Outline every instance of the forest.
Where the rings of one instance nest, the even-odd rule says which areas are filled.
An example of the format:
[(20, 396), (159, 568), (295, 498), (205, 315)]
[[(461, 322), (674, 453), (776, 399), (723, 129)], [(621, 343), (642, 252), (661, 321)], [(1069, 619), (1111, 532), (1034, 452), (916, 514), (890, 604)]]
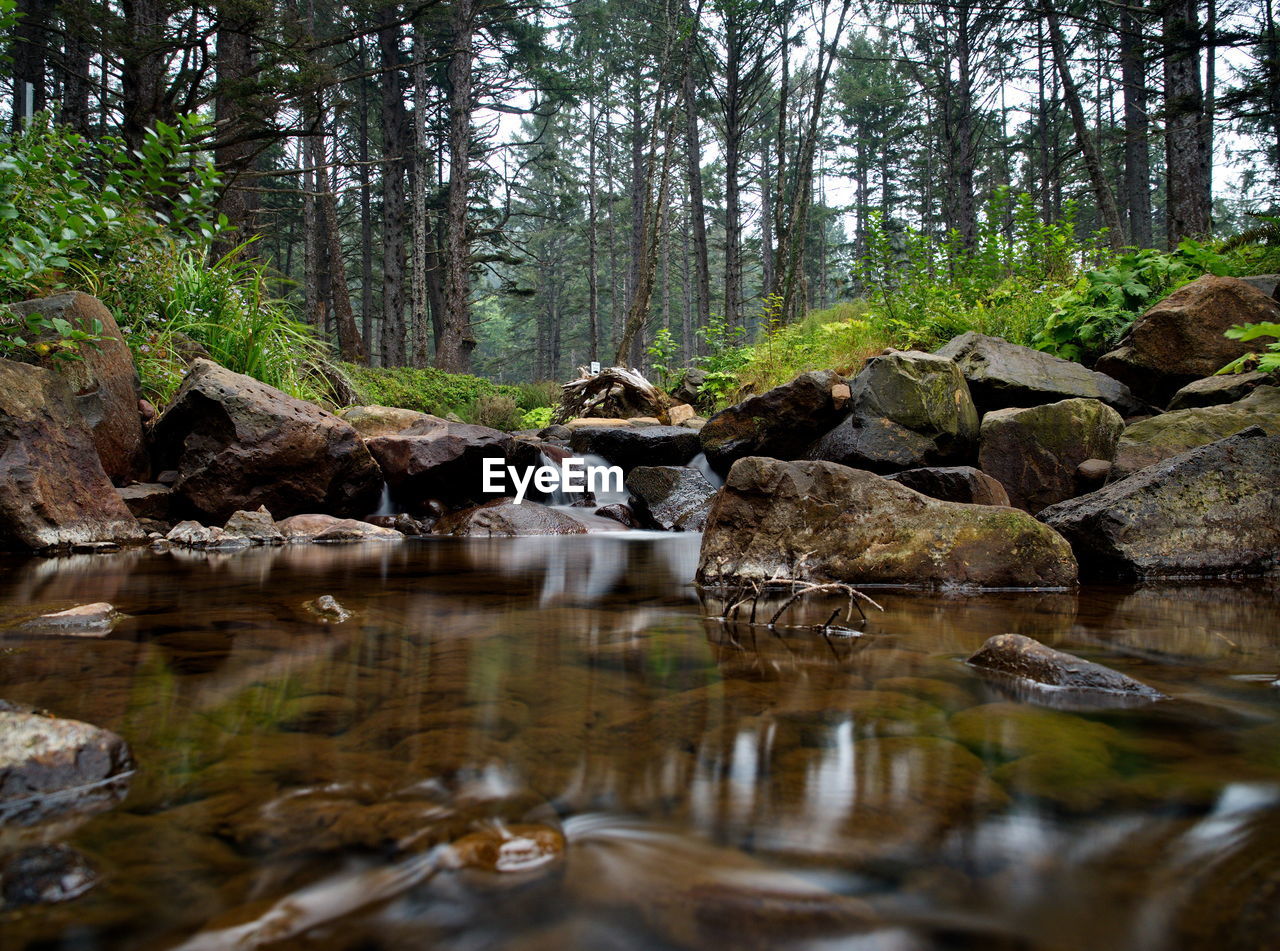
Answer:
[[(934, 346), (969, 328), (1085, 361), (1106, 349), (1145, 303), (1204, 273), (1243, 274), (1277, 269), (1275, 199), (1280, 181), (1280, 37), (1272, 2), (1072, 0), (883, 2), (879, 0), (440, 0), (428, 3), (236, 0), (194, 5), (166, 0), (0, 0), (12, 92), (0, 184), (0, 293), (9, 301), (67, 285), (97, 293), (117, 315), (157, 403), (178, 384), (183, 340), (195, 340), (226, 364), (305, 396), (329, 391), (339, 359), (345, 376), (380, 397), (430, 409), (470, 410), (493, 385), (412, 372), (432, 368), (508, 384), (566, 380), (588, 361), (637, 367), (669, 386), (698, 365), (705, 394), (721, 399), (822, 365), (847, 370), (885, 346)], [(551, 400), (546, 387), (513, 392), (522, 412)]]

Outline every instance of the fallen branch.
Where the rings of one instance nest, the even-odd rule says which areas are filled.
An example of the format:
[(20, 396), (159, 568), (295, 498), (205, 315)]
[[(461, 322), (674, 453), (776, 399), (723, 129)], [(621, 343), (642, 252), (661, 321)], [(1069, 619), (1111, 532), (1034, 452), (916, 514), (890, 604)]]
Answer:
[(637, 370), (620, 367), (610, 367), (592, 375), (587, 368), (579, 368), (579, 378), (563, 385), (561, 400), (553, 416), (553, 422), (562, 423), (578, 417), (632, 418), (638, 416), (652, 416), (664, 420), (669, 400)]
[[(773, 629), (791, 606), (804, 597), (816, 594), (843, 594), (847, 599), (844, 624), (852, 624), (852, 614), (856, 609), (865, 624), (868, 619), (859, 602), (863, 601), (882, 612), (883, 607), (864, 593), (848, 584), (840, 582), (818, 583), (776, 576), (764, 582), (751, 582), (736, 589), (727, 599), (723, 620), (737, 622), (742, 608), (750, 603), (751, 611), (747, 624), (757, 627), (757, 609), (761, 598), (779, 589), (791, 591), (789, 595), (763, 626)], [(823, 625), (788, 625), (798, 627), (808, 627), (827, 632), (841, 612), (837, 608)]]

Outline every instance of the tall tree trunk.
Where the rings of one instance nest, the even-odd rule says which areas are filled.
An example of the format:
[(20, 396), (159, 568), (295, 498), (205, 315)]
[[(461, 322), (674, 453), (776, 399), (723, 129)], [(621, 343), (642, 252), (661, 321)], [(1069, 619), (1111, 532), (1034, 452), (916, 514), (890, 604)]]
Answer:
[(1142, 248), (1150, 248), (1153, 244), (1150, 176), (1149, 127), (1146, 81), (1146, 59), (1142, 22), (1135, 11), (1141, 8), (1139, 0), (1134, 7), (1122, 7), (1120, 13), (1120, 48), (1124, 109), (1124, 178), (1130, 242)]
[(1166, 0), (1164, 11), (1165, 138), (1167, 183), (1166, 214), (1166, 235), (1169, 248), (1175, 247), (1183, 237), (1207, 235), (1211, 230), (1211, 205), (1208, 158), (1203, 128), (1204, 102), (1200, 71), (1200, 42), (1197, 0)]
[(472, 110), (472, 77), (474, 54), (474, 0), (454, 0), (452, 32), (452, 54), (448, 68), (449, 102), (449, 177), (446, 215), (447, 241), (444, 251), (444, 312), (436, 352), (436, 366), (452, 372), (469, 373), (472, 349), (477, 345), (471, 329), (469, 296), (470, 242), (467, 234)]
[(324, 335), (326, 327), (326, 309), (322, 286), (324, 247), (321, 237), (322, 219), (318, 205), (317, 164), (314, 160), (313, 144), (309, 139), (304, 141), (299, 149), (299, 160), (303, 169), (303, 247), (304, 251), (303, 288), (306, 317), (309, 323)]
[(235, 232), (219, 241), (214, 253), (225, 253), (238, 244), (251, 238), (255, 233), (256, 202), (254, 194), (243, 187), (242, 176), (249, 170), (254, 154), (253, 144), (245, 139), (246, 125), (245, 119), (246, 83), (253, 71), (254, 59), (251, 38), (255, 32), (256, 16), (246, 4), (223, 1), (217, 10), (215, 112), (216, 138), (214, 161), (226, 184), (217, 206)]
[(330, 309), (338, 341), (341, 358), (348, 362), (364, 362), (365, 356), (360, 337), (354, 318), (340, 237), (336, 197), (325, 169), (329, 164), (324, 107), (322, 102), (319, 107), (319, 122), (316, 134), (313, 139), (313, 162), (316, 166), (315, 180), (319, 193), (316, 197), (320, 211), (325, 253), (328, 261), (328, 286), (331, 305)]
[[(690, 199), (690, 226), (696, 268), (695, 296), (697, 308), (697, 319), (700, 325), (708, 321), (710, 309), (710, 287), (708, 243), (701, 166), (702, 152), (693, 69), (694, 56), (689, 49), (686, 56), (683, 80), (685, 107), (685, 145), (687, 180)], [(726, 179), (727, 186), (736, 189), (735, 175)], [(690, 47), (693, 41), (691, 33)]]
[(121, 133), (128, 148), (135, 151), (141, 148), (148, 130), (158, 120), (170, 122), (174, 119), (172, 107), (165, 94), (164, 31), (166, 19), (161, 0), (122, 0), (125, 40), (121, 61), (122, 122)]
[(1124, 245), (1124, 230), (1113, 192), (1105, 174), (1096, 141), (1090, 133), (1077, 88), (1071, 72), (1058, 17), (1051, 0), (1042, 0), (1041, 9), (1048, 28), (1052, 52), (1062, 84), (1064, 99), (1069, 111), (1078, 144), (1081, 150), (1104, 225), (1109, 229), (1109, 242), (1112, 248), (1118, 249)]
[(588, 104), (588, 171), (587, 190), (588, 214), (588, 308), (589, 360), (594, 362), (599, 360), (600, 325), (599, 318), (597, 184), (597, 124), (594, 98), (590, 98)]
[(414, 367), (424, 367), (430, 364), (430, 348), (427, 329), (431, 318), (427, 292), (428, 224), (427, 194), (430, 166), (427, 141), (428, 83), (427, 61), (430, 55), (425, 24), (420, 19), (413, 24), (413, 158), (411, 174), (411, 223), (412, 241), (409, 339), (409, 358)]
[(404, 104), (403, 86), (400, 73), (401, 57), (399, 46), (401, 30), (396, 7), (388, 6), (380, 9), (378, 41), (382, 74), (380, 108), (383, 146), (382, 151), (381, 209), (382, 231), (382, 352), (384, 366), (398, 366), (406, 363), (405, 314), (406, 213), (405, 184), (409, 147), (409, 119)]
[(91, 60), (97, 33), (92, 24), (92, 14), (85, 0), (69, 0), (60, 5), (65, 37), (60, 71), (62, 83), (59, 119), (61, 123), (86, 136), (90, 133), (90, 90), (92, 83), (90, 72)]
[[(369, 130), (369, 81), (367, 77), (360, 79), (359, 114), (359, 161), (361, 248), (361, 333), (369, 364), (374, 366), (382, 365), (374, 331), (372, 184), (370, 171)], [(368, 72), (366, 38), (360, 37), (359, 42), (359, 64), (362, 75)]]

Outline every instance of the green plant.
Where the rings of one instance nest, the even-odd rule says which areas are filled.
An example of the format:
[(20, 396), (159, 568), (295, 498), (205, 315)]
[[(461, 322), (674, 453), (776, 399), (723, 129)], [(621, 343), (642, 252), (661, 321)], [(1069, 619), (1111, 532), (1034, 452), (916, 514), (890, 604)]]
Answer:
[(57, 361), (78, 360), (84, 358), (81, 351), (85, 347), (97, 347), (102, 337), (103, 323), (95, 318), (88, 330), (76, 327), (61, 317), (50, 318), (37, 313), (30, 313), (20, 317), (0, 307), (0, 357), (24, 360), (29, 357), (48, 358)]
[(411, 409), (444, 417), (450, 413), (465, 416), (481, 396), (500, 394), (510, 396), (519, 404), (521, 390), (516, 387), (497, 384), (476, 376), (453, 374), (434, 368), (397, 367), (393, 368), (373, 368), (344, 363), (341, 367), (353, 381), (367, 403)]
[(526, 383), (516, 384), (515, 388), (517, 405), (523, 410), (530, 410), (545, 407), (555, 407), (561, 395), (561, 385), (555, 381), (539, 381)]
[(1117, 257), (1106, 267), (1087, 272), (1075, 287), (1058, 296), (1053, 302), (1054, 308), (1044, 327), (1033, 339), (1033, 346), (1069, 359), (1085, 359), (1100, 354), (1115, 344), (1139, 313), (1176, 288), (1206, 273), (1229, 274), (1233, 272), (1233, 263), (1220, 252), (1190, 239), (1184, 239), (1175, 251), (1169, 253), (1148, 249), (1127, 252)]
[(677, 381), (678, 367), (674, 366), (678, 350), (678, 345), (669, 328), (664, 326), (657, 331), (653, 341), (646, 349), (650, 364), (656, 376), (659, 387), (668, 391)]
[(1224, 367), (1219, 373), (1234, 373), (1256, 368), (1263, 372), (1271, 372), (1280, 371), (1280, 323), (1270, 322), (1262, 322), (1250, 324), (1233, 326), (1224, 333), (1229, 338), (1248, 342), (1264, 337), (1275, 338), (1274, 342), (1267, 345), (1267, 351), (1260, 354), (1251, 353), (1241, 357)]
[(495, 393), (482, 395), (460, 415), (471, 422), (480, 425), (507, 431), (524, 428), (524, 413), (519, 410), (515, 396), (509, 394)]
[(518, 428), (529, 429), (543, 429), (551, 425), (554, 408), (550, 406), (539, 406), (524, 412), (521, 426)]

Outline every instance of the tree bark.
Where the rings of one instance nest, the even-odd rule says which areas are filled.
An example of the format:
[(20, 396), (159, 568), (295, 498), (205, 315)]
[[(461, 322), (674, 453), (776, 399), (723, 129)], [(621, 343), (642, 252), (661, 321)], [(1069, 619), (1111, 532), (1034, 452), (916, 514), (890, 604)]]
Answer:
[(448, 68), (449, 102), (449, 177), (446, 215), (447, 227), (447, 243), (444, 250), (444, 313), (436, 349), (436, 366), (451, 372), (465, 373), (470, 371), (471, 353), (476, 344), (471, 328), (469, 296), (470, 244), (467, 232), (468, 216), (474, 46), (474, 0), (454, 0), (452, 33), (453, 49)]
[(46, 108), (48, 104), (47, 77), (48, 39), (51, 34), (49, 21), (54, 7), (54, 0), (18, 0), (16, 11), (20, 16), (13, 29), (12, 60), (13, 85), (12, 116), (14, 131), (19, 131), (27, 117), (28, 83), (31, 88), (30, 99), (34, 113)]
[(430, 364), (430, 347), (427, 329), (431, 320), (427, 290), (427, 270), (429, 231), (427, 200), (428, 179), (430, 172), (427, 137), (428, 86), (427, 61), (430, 55), (425, 25), (420, 19), (413, 24), (413, 157), (411, 175), (411, 227), (412, 241), (410, 311), (408, 356), (413, 367), (424, 367)]
[(382, 356), (384, 366), (398, 366), (405, 364), (406, 352), (404, 313), (405, 304), (404, 287), (406, 252), (405, 178), (409, 143), (409, 119), (404, 105), (399, 44), (401, 28), (396, 7), (387, 5), (379, 13), (378, 43), (382, 72), (380, 104), (383, 164), (381, 186), (382, 250), (381, 284), (382, 288)]
[(1149, 123), (1146, 82), (1146, 60), (1142, 22), (1135, 13), (1137, 6), (1121, 8), (1119, 25), (1124, 114), (1124, 174), (1129, 240), (1139, 248), (1153, 247), (1149, 145)]
[(256, 24), (256, 17), (249, 5), (235, 2), (223, 2), (218, 9), (218, 29), (216, 37), (216, 57), (215, 120), (217, 143), (214, 150), (214, 162), (226, 183), (217, 207), (227, 218), (233, 234), (219, 240), (215, 254), (224, 254), (255, 235), (256, 198), (237, 181), (252, 165), (254, 145), (244, 139), (245, 123), (246, 82), (252, 74), (254, 57), (251, 38)]
[(122, 0), (125, 40), (121, 60), (123, 122), (120, 131), (129, 150), (140, 150), (150, 128), (158, 121), (174, 122), (172, 103), (165, 94), (164, 29), (166, 20), (161, 0)]
[[(686, 55), (683, 80), (685, 105), (685, 146), (687, 179), (690, 202), (690, 226), (696, 270), (695, 288), (696, 316), (699, 325), (705, 325), (709, 318), (710, 306), (710, 286), (708, 242), (701, 168), (702, 152), (693, 69), (693, 56), (691, 48)], [(732, 174), (726, 171), (726, 186), (734, 190), (736, 199), (737, 183), (736, 171)], [(726, 236), (726, 262), (728, 262), (730, 250)], [(726, 313), (728, 309), (728, 294), (726, 290)], [(728, 169), (729, 159), (726, 155), (726, 165)], [(726, 263), (726, 276), (730, 266)]]
[(1207, 235), (1211, 230), (1211, 205), (1208, 158), (1202, 125), (1204, 121), (1204, 102), (1200, 71), (1200, 42), (1197, 0), (1166, 0), (1164, 11), (1165, 136), (1167, 185), (1166, 208), (1166, 235), (1169, 248), (1173, 248), (1185, 237)]

